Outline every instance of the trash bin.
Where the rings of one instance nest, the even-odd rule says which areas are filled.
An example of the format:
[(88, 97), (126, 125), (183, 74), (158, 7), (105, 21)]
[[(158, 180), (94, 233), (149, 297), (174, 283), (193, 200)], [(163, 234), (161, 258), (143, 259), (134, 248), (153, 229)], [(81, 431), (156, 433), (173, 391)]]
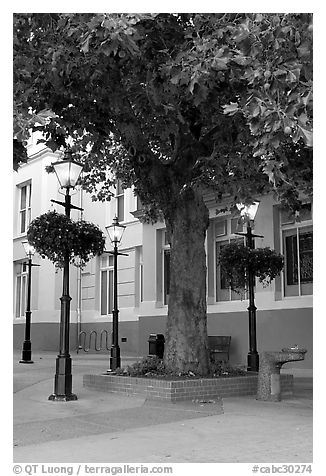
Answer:
[(164, 351), (164, 347), (165, 339), (163, 334), (150, 334), (148, 341), (149, 345), (149, 356), (156, 356), (162, 359), (163, 357)]

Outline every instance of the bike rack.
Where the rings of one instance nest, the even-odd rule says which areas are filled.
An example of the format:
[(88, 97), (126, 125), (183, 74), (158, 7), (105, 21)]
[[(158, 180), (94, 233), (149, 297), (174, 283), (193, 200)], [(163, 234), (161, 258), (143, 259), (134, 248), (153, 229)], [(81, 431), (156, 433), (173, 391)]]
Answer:
[[(109, 333), (106, 329), (102, 329), (99, 335), (96, 330), (92, 330), (88, 336), (86, 331), (81, 331), (79, 334), (78, 344), (79, 343), (78, 349), (88, 353), (92, 348), (92, 341), (94, 341), (94, 351), (99, 352), (105, 350), (109, 351), (111, 347), (111, 344), (109, 344), (109, 334), (112, 342), (112, 333)], [(105, 347), (103, 347), (103, 342), (104, 336), (105, 334)]]

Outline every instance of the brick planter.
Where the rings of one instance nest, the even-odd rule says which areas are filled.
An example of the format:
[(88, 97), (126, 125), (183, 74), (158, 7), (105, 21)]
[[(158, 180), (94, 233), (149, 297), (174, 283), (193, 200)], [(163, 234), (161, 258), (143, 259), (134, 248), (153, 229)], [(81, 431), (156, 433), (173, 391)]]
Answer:
[[(234, 396), (256, 395), (257, 389), (258, 374), (242, 376), (230, 377), (176, 380), (162, 380), (155, 378), (148, 378), (132, 377), (112, 375), (90, 375), (88, 374), (83, 376), (83, 385), (92, 389), (105, 392), (132, 395), (143, 396), (147, 398), (175, 402), (179, 401), (203, 399), (210, 400), (210, 399)], [(288, 394), (293, 392), (293, 375), (285, 374), (281, 376), (281, 390), (283, 394)]]

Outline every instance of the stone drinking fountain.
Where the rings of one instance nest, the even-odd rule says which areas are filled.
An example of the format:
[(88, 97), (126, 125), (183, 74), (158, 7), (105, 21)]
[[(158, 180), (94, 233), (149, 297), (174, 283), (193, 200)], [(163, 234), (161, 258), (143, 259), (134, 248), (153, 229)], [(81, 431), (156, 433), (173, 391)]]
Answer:
[(270, 351), (261, 353), (260, 360), (258, 377), (257, 400), (280, 401), (281, 399), (280, 370), (283, 365), (288, 362), (305, 360), (304, 359), (307, 349), (301, 349), (296, 345), (289, 348), (283, 348), (282, 351)]

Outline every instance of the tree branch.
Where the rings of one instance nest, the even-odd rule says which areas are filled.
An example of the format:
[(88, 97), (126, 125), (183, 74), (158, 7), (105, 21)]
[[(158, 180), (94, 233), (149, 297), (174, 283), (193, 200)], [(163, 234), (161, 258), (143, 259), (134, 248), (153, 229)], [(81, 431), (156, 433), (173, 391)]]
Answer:
[(215, 134), (215, 133), (221, 129), (220, 125), (216, 125), (202, 137), (199, 141), (203, 146), (207, 147), (211, 146), (211, 143), (208, 144), (208, 143)]

